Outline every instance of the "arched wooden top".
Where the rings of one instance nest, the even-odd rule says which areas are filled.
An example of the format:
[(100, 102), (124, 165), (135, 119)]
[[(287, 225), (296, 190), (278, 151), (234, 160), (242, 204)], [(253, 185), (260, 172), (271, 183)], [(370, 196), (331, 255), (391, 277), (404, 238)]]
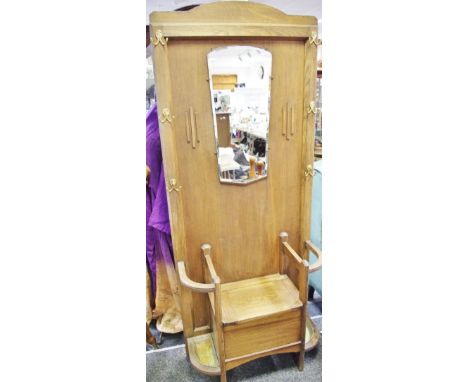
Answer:
[(234, 37), (245, 36), (257, 36), (299, 37), (308, 38), (312, 31), (317, 31), (317, 18), (313, 16), (290, 16), (275, 8), (260, 3), (238, 1), (219, 2), (204, 4), (187, 11), (175, 12), (153, 12), (150, 16), (150, 24), (153, 30), (161, 30), (166, 38), (175, 37), (195, 37), (230, 36)]

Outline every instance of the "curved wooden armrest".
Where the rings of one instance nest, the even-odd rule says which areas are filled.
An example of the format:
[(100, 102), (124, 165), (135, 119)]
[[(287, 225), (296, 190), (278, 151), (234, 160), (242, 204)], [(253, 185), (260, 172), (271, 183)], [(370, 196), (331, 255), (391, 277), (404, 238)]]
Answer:
[(309, 268), (309, 273), (315, 272), (316, 271), (320, 269), (322, 265), (322, 255), (321, 250), (314, 245), (310, 240), (306, 240), (308, 241), (305, 241), (305, 246), (309, 251), (313, 252), (316, 257), (317, 257), (317, 261), (310, 265)]
[(196, 292), (205, 293), (214, 292), (215, 290), (215, 284), (205, 284), (196, 282), (190, 279), (187, 275), (184, 262), (180, 260), (177, 264), (180, 281), (182, 285)]

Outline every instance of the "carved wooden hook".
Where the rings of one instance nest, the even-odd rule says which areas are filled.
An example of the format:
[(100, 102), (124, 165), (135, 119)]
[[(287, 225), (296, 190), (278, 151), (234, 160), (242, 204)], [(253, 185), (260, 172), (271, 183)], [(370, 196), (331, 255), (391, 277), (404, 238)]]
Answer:
[(169, 193), (173, 191), (179, 192), (182, 187), (183, 186), (177, 186), (177, 182), (175, 178), (173, 178), (169, 180), (169, 187), (167, 189)]
[(308, 115), (312, 113), (315, 115), (317, 112), (317, 107), (315, 106), (315, 102), (313, 101), (311, 101), (308, 107), (307, 114)]
[(316, 47), (322, 44), (321, 38), (320, 40), (318, 37), (317, 32), (312, 32), (311, 36), (310, 36), (308, 41), (309, 43), (309, 45), (315, 44)]
[(315, 174), (315, 170), (314, 170), (312, 165), (308, 165), (306, 168), (305, 175), (306, 179), (309, 176), (313, 177)]
[(151, 36), (151, 38), (150, 39), (154, 46), (156, 46), (159, 44), (161, 44), (163, 46), (165, 46), (168, 41), (168, 38), (166, 38), (163, 36), (163, 32), (161, 30), (157, 30), (155, 36)]
[(175, 116), (171, 116), (170, 110), (168, 108), (164, 108), (162, 111), (162, 118), (161, 118), (158, 120), (162, 123), (168, 122), (170, 125), (173, 121), (173, 118), (175, 118)]

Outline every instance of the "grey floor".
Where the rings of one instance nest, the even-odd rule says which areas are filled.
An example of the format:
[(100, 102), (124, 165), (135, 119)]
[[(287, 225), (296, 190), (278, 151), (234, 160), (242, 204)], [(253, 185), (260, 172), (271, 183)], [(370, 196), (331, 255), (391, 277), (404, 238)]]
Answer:
[[(321, 381), (321, 351), (322, 347), (320, 338), (318, 346), (313, 350), (306, 353), (304, 371), (299, 372), (291, 354), (284, 354), (265, 357), (240, 366), (228, 372), (228, 378), (230, 382), (243, 381), (253, 381), (257, 382), (266, 381), (291, 381), (306, 380), (310, 382), (316, 382)], [(157, 350), (152, 350), (147, 344), (146, 365), (146, 382), (170, 382), (174, 381), (183, 382), (189, 381), (200, 382), (218, 382), (220, 377), (211, 377), (201, 374), (191, 366), (186, 357), (182, 334), (172, 335), (164, 334), (162, 343)], [(322, 298), (315, 293), (314, 299), (308, 303), (309, 313), (317, 327), (321, 330), (322, 326)], [(155, 334), (155, 328), (153, 323), (149, 329)]]

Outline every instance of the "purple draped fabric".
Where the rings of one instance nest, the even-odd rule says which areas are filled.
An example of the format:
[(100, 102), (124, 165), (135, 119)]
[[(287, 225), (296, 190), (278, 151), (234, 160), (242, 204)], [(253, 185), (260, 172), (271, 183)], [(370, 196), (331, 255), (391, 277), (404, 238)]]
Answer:
[(153, 292), (156, 296), (156, 259), (163, 258), (166, 263), (173, 262), (172, 257), (172, 249), (171, 234), (168, 211), (162, 156), (157, 110), (155, 104), (148, 113), (146, 119), (146, 163), (150, 169), (149, 179), (146, 191), (146, 251), (148, 268), (149, 268)]

